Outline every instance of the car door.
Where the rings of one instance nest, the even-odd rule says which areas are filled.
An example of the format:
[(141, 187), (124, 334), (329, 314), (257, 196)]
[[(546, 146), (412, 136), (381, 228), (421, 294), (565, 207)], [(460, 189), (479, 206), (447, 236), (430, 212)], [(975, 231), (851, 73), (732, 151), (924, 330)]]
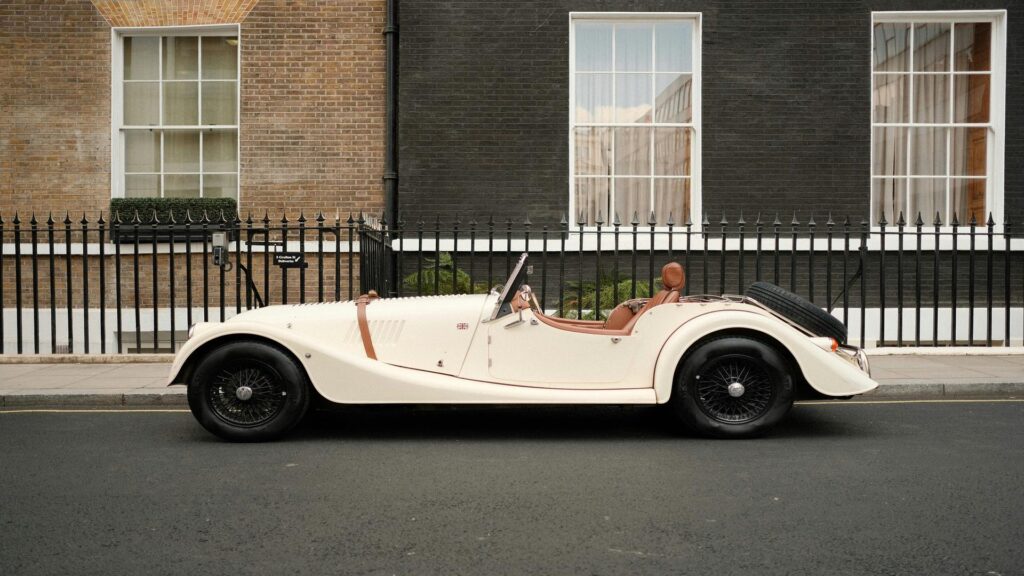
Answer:
[(488, 335), (488, 368), (491, 379), (504, 383), (551, 388), (604, 389), (639, 387), (650, 384), (648, 378), (630, 373), (640, 341), (638, 335), (592, 334), (558, 328), (537, 320), (531, 309), (522, 313), (522, 322), (516, 312), (487, 323)]

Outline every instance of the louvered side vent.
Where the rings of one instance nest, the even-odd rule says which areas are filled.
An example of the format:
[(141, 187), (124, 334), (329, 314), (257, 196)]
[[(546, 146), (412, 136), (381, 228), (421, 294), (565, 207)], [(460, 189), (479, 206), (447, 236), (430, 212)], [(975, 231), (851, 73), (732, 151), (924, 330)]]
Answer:
[(375, 345), (388, 346), (393, 346), (397, 344), (401, 336), (405, 322), (404, 320), (379, 320), (369, 322), (370, 331)]
[(357, 323), (351, 323), (351, 324), (347, 333), (344, 340), (347, 343), (352, 343), (361, 342), (361, 336), (358, 325)]

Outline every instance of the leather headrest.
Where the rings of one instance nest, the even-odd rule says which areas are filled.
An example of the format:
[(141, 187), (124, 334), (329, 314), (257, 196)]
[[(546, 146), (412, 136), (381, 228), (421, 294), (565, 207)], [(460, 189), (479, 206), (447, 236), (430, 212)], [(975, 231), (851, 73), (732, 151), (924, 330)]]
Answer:
[(665, 290), (681, 290), (685, 284), (685, 273), (683, 268), (678, 262), (670, 262), (663, 267), (662, 272), (662, 282)]

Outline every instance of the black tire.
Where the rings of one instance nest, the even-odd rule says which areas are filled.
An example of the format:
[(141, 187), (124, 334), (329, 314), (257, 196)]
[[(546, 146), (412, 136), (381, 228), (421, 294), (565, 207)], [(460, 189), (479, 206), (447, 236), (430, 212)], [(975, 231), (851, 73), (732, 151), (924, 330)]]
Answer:
[(784, 316), (818, 336), (830, 337), (845, 345), (847, 341), (847, 327), (840, 321), (811, 302), (796, 294), (769, 282), (756, 282), (747, 289), (746, 296), (756, 300), (768, 308)]
[(200, 360), (188, 385), (187, 399), (192, 413), (204, 428), (223, 439), (240, 442), (256, 442), (276, 439), (298, 424), (308, 410), (311, 394), (306, 374), (300, 365), (288, 354), (277, 347), (259, 341), (243, 340), (227, 343), (212, 350)]
[[(772, 346), (759, 340), (742, 336), (727, 336), (705, 342), (689, 353), (677, 372), (670, 404), (672, 409), (685, 426), (700, 435), (723, 438), (742, 438), (762, 435), (778, 423), (792, 407), (794, 394), (794, 379), (788, 361)], [(739, 384), (740, 388), (729, 391), (729, 384)]]

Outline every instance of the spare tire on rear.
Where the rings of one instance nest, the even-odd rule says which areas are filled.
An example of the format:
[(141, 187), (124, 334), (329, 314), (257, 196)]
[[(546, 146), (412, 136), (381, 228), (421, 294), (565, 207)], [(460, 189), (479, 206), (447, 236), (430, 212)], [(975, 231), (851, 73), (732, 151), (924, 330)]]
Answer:
[(769, 282), (756, 282), (747, 289), (746, 296), (755, 300), (771, 310), (789, 319), (817, 336), (830, 337), (845, 345), (847, 341), (847, 328), (842, 322), (811, 302), (796, 294)]

